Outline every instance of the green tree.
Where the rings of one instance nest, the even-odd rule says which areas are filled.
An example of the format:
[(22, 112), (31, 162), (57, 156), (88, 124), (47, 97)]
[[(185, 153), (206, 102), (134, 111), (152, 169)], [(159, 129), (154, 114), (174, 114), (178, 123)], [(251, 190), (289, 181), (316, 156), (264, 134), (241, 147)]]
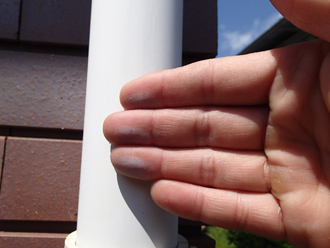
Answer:
[(286, 242), (278, 241), (273, 240), (258, 236), (242, 231), (236, 231), (228, 230), (217, 227), (210, 226), (205, 229), (205, 233), (211, 237), (216, 240), (216, 248), (293, 248), (295, 247)]

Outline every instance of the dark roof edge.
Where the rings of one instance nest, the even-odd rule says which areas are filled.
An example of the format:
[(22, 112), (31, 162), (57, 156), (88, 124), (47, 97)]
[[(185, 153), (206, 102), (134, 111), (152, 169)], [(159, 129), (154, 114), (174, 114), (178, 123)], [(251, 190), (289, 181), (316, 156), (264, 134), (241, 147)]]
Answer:
[(316, 39), (316, 37), (301, 30), (285, 19), (283, 18), (263, 34), (247, 47), (239, 53), (240, 55), (250, 53), (267, 50), (297, 43), (310, 40)]

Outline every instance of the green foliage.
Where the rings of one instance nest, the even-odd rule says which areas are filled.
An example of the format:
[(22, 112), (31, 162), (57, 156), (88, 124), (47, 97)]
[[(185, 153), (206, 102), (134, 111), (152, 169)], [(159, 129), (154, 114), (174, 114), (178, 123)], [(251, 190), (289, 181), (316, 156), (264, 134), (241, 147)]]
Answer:
[(228, 230), (216, 227), (214, 227), (208, 226), (204, 231), (205, 233), (216, 241), (216, 248), (234, 248), (237, 247), (233, 244), (230, 244), (230, 242), (228, 238)]
[(295, 247), (286, 242), (272, 240), (261, 237), (254, 235), (241, 231), (235, 231), (227, 230), (222, 228), (209, 226), (205, 228), (204, 232), (211, 237), (216, 240), (216, 248), (293, 248)]

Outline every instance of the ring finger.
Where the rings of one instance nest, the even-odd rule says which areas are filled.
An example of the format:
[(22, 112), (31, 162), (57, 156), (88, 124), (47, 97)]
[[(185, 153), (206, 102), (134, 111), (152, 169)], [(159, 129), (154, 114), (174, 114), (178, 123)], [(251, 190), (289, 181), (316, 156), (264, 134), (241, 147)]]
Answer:
[(260, 152), (237, 152), (225, 150), (203, 149), (164, 149), (153, 147), (116, 147), (112, 150), (111, 159), (113, 164), (117, 171), (124, 175), (144, 180), (152, 180), (165, 179), (185, 182), (215, 188), (241, 190), (259, 192), (268, 192), (267, 181), (267, 172), (266, 159), (264, 154)]

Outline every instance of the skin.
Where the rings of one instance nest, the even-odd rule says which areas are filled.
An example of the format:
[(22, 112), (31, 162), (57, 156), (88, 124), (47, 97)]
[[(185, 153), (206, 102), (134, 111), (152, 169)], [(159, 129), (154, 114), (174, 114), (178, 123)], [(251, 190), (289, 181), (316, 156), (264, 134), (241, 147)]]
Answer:
[(328, 247), (330, 242), (330, 58), (330, 17), (330, 0), (272, 0), (273, 5), (289, 20), (301, 28), (323, 39), (315, 41), (248, 55), (208, 60), (175, 69), (149, 74), (126, 84), (121, 91), (121, 101), (125, 111), (110, 115), (104, 122), (104, 136), (114, 145), (111, 156), (112, 163), (119, 173), (138, 179), (155, 181), (151, 189), (151, 196), (159, 206), (179, 216), (230, 229), (244, 230), (261, 236), (288, 241), (298, 247)]

